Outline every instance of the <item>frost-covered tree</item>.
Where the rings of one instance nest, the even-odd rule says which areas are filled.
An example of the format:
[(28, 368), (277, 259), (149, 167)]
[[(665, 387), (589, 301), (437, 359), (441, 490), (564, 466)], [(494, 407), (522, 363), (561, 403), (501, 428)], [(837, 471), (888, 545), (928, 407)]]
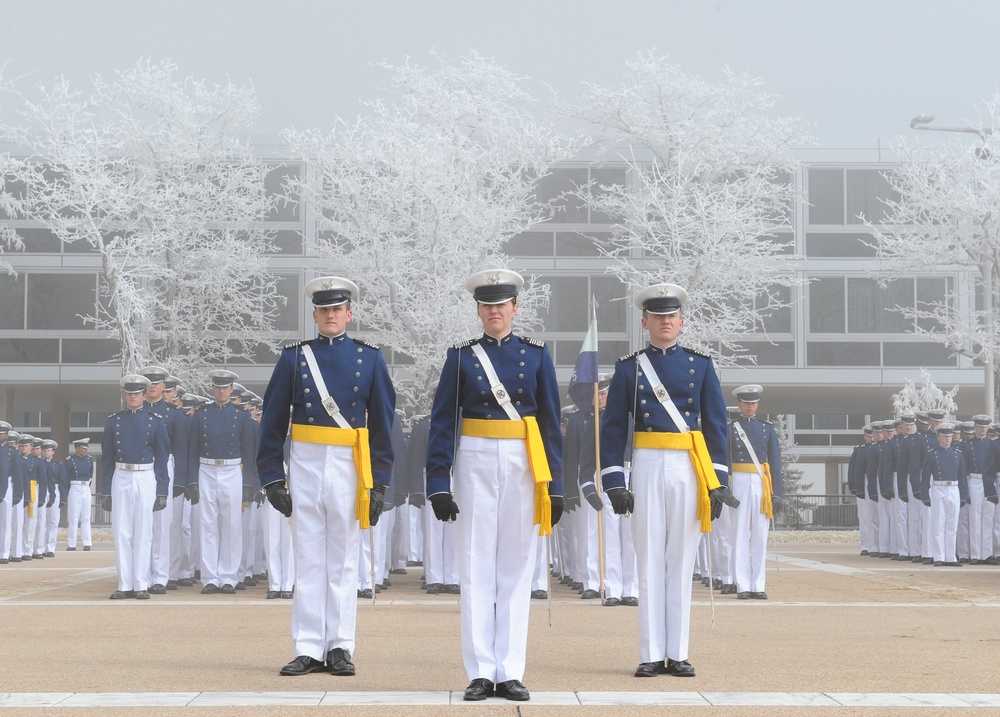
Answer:
[[(985, 110), (976, 124), (967, 127), (980, 137), (973, 144), (957, 135), (951, 142), (929, 147), (920, 143), (900, 143), (895, 150), (899, 165), (884, 175), (899, 198), (886, 198), (886, 215), (875, 233), (880, 269), (889, 275), (925, 271), (961, 271), (977, 298), (974, 305), (961, 302), (958, 286), (937, 299), (897, 308), (914, 322), (914, 333), (941, 343), (957, 353), (983, 363), (987, 372), (987, 386), (996, 391), (995, 377), (1000, 346), (1000, 139), (994, 131), (1000, 124), (1000, 93), (985, 102)], [(993, 410), (995, 397), (987, 396), (987, 410)]]
[(25, 152), (6, 172), (6, 178), (20, 186), (22, 217), (41, 222), (65, 243), (86, 242), (102, 257), (102, 290), (97, 310), (80, 306), (82, 319), (120, 339), (123, 371), (154, 361), (177, 373), (201, 373), (206, 366), (251, 354), (258, 343), (269, 338), (276, 308), (275, 280), (267, 273), (265, 255), (271, 248), (270, 235), (260, 227), (272, 206), (264, 191), (265, 163), (254, 157), (239, 133), (249, 128), (258, 110), (254, 88), (229, 84), (212, 86), (203, 81), (181, 76), (172, 62), (141, 62), (108, 78), (95, 76), (91, 95), (85, 96), (64, 78), (38, 90), (38, 98), (17, 94), (23, 102), (16, 118), (5, 117), (0, 132)]
[(892, 407), (895, 416), (908, 412), (927, 411), (933, 409), (942, 409), (952, 416), (956, 416), (957, 404), (954, 398), (958, 391), (958, 386), (953, 387), (950, 391), (944, 391), (933, 382), (931, 374), (922, 368), (920, 386), (912, 379), (905, 379), (903, 388), (899, 392), (892, 395)]
[(581, 188), (579, 199), (614, 221), (603, 251), (615, 262), (610, 269), (633, 290), (655, 282), (673, 282), (689, 291), (684, 343), (725, 350), (720, 362), (743, 352), (738, 340), (749, 332), (762, 329), (762, 321), (772, 310), (789, 305), (787, 288), (796, 282), (782, 258), (783, 246), (775, 240), (774, 229), (790, 224), (794, 193), (794, 162), (788, 150), (809, 140), (798, 121), (770, 116), (774, 99), (760, 90), (760, 82), (726, 70), (724, 80), (714, 85), (688, 73), (654, 53), (641, 53), (631, 62), (621, 86), (613, 88), (589, 85), (587, 94), (570, 113), (602, 131), (608, 152), (625, 159), (630, 169), (628, 184)]
[[(20, 203), (17, 198), (8, 188), (8, 183), (6, 179), (12, 167), (16, 166), (17, 162), (11, 158), (9, 154), (0, 154), (0, 218), (13, 218), (18, 216), (20, 211)], [(5, 224), (0, 224), (0, 274), (16, 275), (16, 272), (10, 264), (2, 258), (6, 250), (23, 250), (23, 242), (12, 227)]]
[[(288, 187), (291, 196), (297, 196), (316, 209), (321, 232), (318, 253), (329, 261), (329, 269), (355, 279), (361, 287), (355, 331), (394, 349), (396, 360), (412, 361), (409, 372), (395, 377), (401, 405), (409, 412), (426, 412), (432, 382), (437, 378), (448, 346), (481, 332), (473, 301), (463, 287), (464, 279), (479, 271), (510, 266), (503, 249), (510, 238), (545, 218), (547, 209), (535, 199), (534, 183), (555, 162), (571, 155), (572, 145), (538, 117), (540, 110), (527, 81), (493, 61), (474, 54), (456, 61), (441, 57), (431, 70), (411, 63), (381, 66), (390, 74), (392, 100), (368, 102), (356, 122), (337, 121), (331, 131), (288, 131), (285, 136), (293, 154), (306, 160), (309, 173)], [(520, 298), (515, 331), (523, 332), (537, 326), (537, 309), (547, 301), (548, 289), (526, 277), (528, 285)]]

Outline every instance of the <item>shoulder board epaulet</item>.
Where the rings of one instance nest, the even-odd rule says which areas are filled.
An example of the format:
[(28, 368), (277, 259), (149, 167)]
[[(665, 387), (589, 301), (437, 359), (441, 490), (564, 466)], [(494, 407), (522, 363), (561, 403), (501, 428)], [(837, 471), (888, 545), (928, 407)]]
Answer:
[(380, 350), (380, 346), (359, 338), (353, 337), (352, 335), (351, 339), (357, 344), (362, 345), (375, 350)]
[(705, 358), (711, 358), (710, 355), (688, 347), (682, 346), (683, 350), (689, 353)]
[(544, 348), (546, 344), (542, 341), (528, 337), (522, 336), (518, 338), (521, 342), (538, 348)]
[(478, 343), (480, 339), (478, 338), (474, 338), (472, 339), (454, 344), (452, 347), (458, 350), (469, 347)]
[(283, 350), (298, 348), (308, 343), (310, 340), (301, 340), (303, 341), (298, 341), (287, 344), (283, 346)]
[(629, 361), (637, 357), (641, 351), (638, 350), (631, 353), (621, 356), (617, 361)]

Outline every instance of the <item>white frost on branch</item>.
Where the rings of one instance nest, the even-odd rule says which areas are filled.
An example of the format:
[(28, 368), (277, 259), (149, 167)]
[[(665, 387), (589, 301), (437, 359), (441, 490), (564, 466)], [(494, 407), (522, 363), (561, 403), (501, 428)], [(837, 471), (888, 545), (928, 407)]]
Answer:
[(922, 368), (920, 386), (913, 379), (905, 379), (903, 388), (899, 392), (892, 395), (892, 406), (895, 417), (907, 412), (925, 412), (932, 409), (943, 409), (951, 416), (956, 416), (957, 404), (954, 398), (958, 392), (958, 386), (953, 387), (950, 391), (943, 391), (933, 381), (930, 373)]
[(745, 352), (738, 342), (752, 332), (763, 333), (762, 320), (774, 310), (788, 306), (788, 288), (797, 283), (773, 232), (790, 224), (795, 188), (795, 164), (789, 148), (810, 141), (797, 120), (771, 117), (773, 98), (760, 91), (760, 82), (728, 71), (720, 84), (710, 84), (651, 53), (641, 53), (631, 62), (621, 86), (611, 89), (590, 84), (588, 94), (570, 114), (603, 131), (607, 150), (623, 156), (631, 170), (628, 185), (582, 187), (578, 197), (596, 211), (614, 218), (610, 238), (604, 241), (603, 252), (615, 262), (610, 270), (634, 291), (655, 282), (678, 283), (689, 292), (683, 343), (708, 349), (723, 348), (720, 364), (730, 363)]
[(28, 153), (6, 175), (24, 187), (23, 217), (41, 222), (65, 243), (87, 242), (102, 258), (101, 294), (97, 313), (80, 306), (81, 318), (99, 330), (112, 332), (121, 342), (121, 364), (126, 372), (153, 361), (178, 374), (192, 373), (188, 385), (200, 386), (206, 367), (252, 354), (260, 342), (273, 340), (272, 327), (277, 308), (276, 281), (268, 272), (265, 254), (272, 249), (270, 234), (262, 224), (273, 204), (264, 191), (265, 164), (254, 156), (238, 132), (247, 131), (259, 110), (254, 89), (231, 84), (211, 86), (200, 80), (181, 77), (174, 63), (142, 61), (108, 79), (96, 75), (89, 98), (62, 79), (39, 89), (37, 100), (18, 93), (23, 104), (17, 124), (5, 120), (0, 131)]

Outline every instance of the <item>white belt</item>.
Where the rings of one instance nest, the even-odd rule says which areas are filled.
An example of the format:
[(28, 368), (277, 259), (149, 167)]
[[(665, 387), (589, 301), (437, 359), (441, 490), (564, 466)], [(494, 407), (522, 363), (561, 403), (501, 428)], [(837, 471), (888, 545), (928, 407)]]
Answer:
[(971, 479), (982, 479), (982, 474), (980, 473), (969, 473), (968, 476)]
[(933, 485), (940, 486), (957, 486), (959, 481), (933, 481)]
[(120, 463), (116, 462), (116, 468), (128, 471), (138, 471), (151, 470), (154, 468), (154, 464), (150, 463), (146, 464)]
[[(72, 484), (89, 485), (89, 480), (73, 480), (69, 482)], [(120, 464), (119, 467), (121, 467)]]
[(242, 459), (238, 458), (228, 459), (217, 459), (200, 457), (199, 462), (204, 465), (221, 466), (230, 466), (239, 465), (242, 463)]

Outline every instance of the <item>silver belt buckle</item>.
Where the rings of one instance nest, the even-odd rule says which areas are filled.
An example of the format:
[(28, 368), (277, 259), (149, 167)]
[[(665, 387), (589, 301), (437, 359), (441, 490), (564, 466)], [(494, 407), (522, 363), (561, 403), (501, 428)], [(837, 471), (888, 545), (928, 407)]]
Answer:
[(498, 403), (502, 406), (511, 402), (510, 397), (505, 388), (502, 384), (497, 384), (492, 386), (491, 385), (491, 390)]
[(227, 463), (227, 459), (215, 459), (214, 464), (217, 466), (225, 466)]
[(135, 471), (136, 469), (137, 471), (136, 464), (125, 463), (124, 466), (125, 470)]

